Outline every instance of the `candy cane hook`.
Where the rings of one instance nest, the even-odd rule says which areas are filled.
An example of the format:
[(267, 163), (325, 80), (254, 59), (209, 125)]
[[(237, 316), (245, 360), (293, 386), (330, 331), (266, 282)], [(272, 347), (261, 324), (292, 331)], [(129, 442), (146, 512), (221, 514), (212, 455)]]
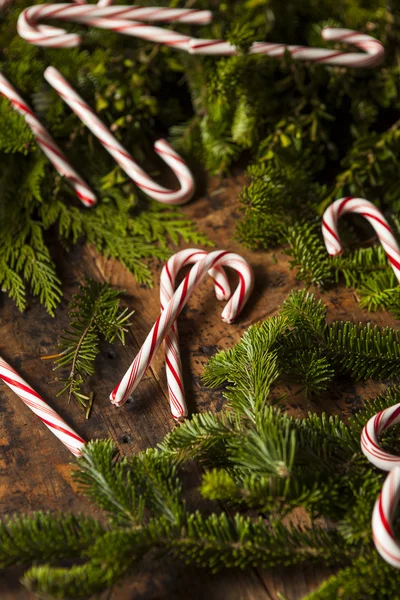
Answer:
[(346, 197), (335, 201), (327, 208), (323, 216), (322, 223), (322, 232), (326, 248), (329, 254), (333, 256), (340, 254), (343, 250), (338, 231), (338, 221), (341, 216), (348, 213), (354, 213), (362, 215), (367, 219), (374, 229), (385, 251), (389, 261), (398, 281), (400, 282), (400, 250), (391, 228), (381, 212), (370, 202), (361, 198)]
[(27, 41), (38, 46), (63, 47), (77, 47), (81, 42), (81, 35), (69, 33), (62, 29), (40, 24), (40, 22), (55, 18), (62, 21), (73, 22), (110, 30), (118, 33), (164, 44), (182, 50), (187, 50), (191, 37), (170, 30), (144, 24), (140, 21), (146, 21), (189, 24), (208, 24), (211, 19), (211, 12), (193, 9), (177, 9), (158, 7), (126, 6), (110, 6), (88, 5), (78, 6), (71, 4), (44, 4), (29, 7), (20, 14), (17, 25), (18, 34)]
[[(348, 29), (327, 27), (322, 30), (323, 39), (330, 41), (344, 42), (358, 47), (363, 53), (348, 52), (325, 49), (273, 43), (259, 42), (253, 43), (249, 50), (249, 54), (261, 54), (276, 58), (281, 58), (288, 52), (294, 60), (314, 62), (338, 66), (358, 68), (363, 67), (373, 67), (381, 63), (384, 57), (385, 51), (380, 41), (369, 35)], [(239, 50), (229, 42), (221, 40), (212, 40), (192, 39), (189, 45), (190, 54), (213, 55), (239, 55)]]
[(361, 438), (361, 448), (363, 453), (370, 462), (378, 468), (386, 471), (390, 471), (395, 467), (400, 467), (400, 458), (385, 451), (381, 447), (379, 443), (379, 437), (385, 430), (392, 427), (400, 422), (400, 404), (397, 404), (381, 411), (372, 417), (363, 428)]
[(118, 406), (124, 404), (132, 392), (140, 382), (152, 360), (155, 353), (166, 336), (169, 332), (190, 296), (210, 269), (223, 266), (232, 268), (237, 271), (240, 281), (235, 291), (222, 312), (222, 320), (231, 324), (243, 308), (251, 293), (253, 285), (253, 273), (248, 263), (239, 255), (225, 251), (215, 251), (210, 253), (192, 267), (190, 271), (167, 304), (148, 335), (141, 349), (123, 378), (110, 395), (111, 402)]
[[(165, 338), (165, 354), (166, 370), (170, 403), (172, 418), (179, 419), (186, 417), (188, 413), (186, 403), (183, 382), (182, 366), (181, 362), (178, 338), (177, 322), (175, 321), (169, 333)], [(207, 252), (197, 249), (187, 249), (174, 254), (168, 261), (163, 268), (160, 279), (160, 299), (161, 311), (163, 311), (165, 306), (174, 295), (176, 279), (177, 275), (181, 269), (188, 265), (194, 264), (206, 256)], [(231, 295), (229, 283), (225, 272), (222, 267), (215, 267), (208, 271), (209, 276), (213, 279), (216, 297), (220, 300), (228, 300)]]
[(183, 160), (165, 140), (159, 139), (154, 146), (155, 150), (170, 167), (176, 176), (180, 184), (180, 190), (169, 190), (153, 181), (137, 164), (125, 149), (110, 132), (103, 123), (86, 103), (74, 90), (56, 69), (48, 66), (44, 74), (45, 78), (83, 122), (133, 181), (142, 190), (149, 196), (162, 203), (169, 204), (181, 204), (187, 202), (191, 197), (194, 191), (194, 181), (191, 173)]
[(21, 399), (39, 418), (58, 439), (76, 456), (80, 456), (85, 442), (40, 396), (4, 359), (0, 357), (0, 379), (4, 381)]

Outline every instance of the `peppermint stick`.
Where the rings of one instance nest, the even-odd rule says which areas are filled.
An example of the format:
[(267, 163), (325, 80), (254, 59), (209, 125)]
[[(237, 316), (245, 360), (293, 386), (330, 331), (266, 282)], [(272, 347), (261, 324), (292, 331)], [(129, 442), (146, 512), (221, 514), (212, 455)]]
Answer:
[(85, 442), (41, 397), (5, 360), (0, 357), (0, 379), (4, 381), (21, 399), (39, 418), (58, 439), (76, 456), (80, 456)]
[(45, 20), (54, 19), (107, 29), (119, 33), (166, 45), (183, 50), (188, 50), (188, 44), (193, 39), (189, 36), (170, 30), (145, 24), (139, 21), (146, 21), (189, 24), (208, 24), (211, 19), (211, 12), (192, 9), (177, 9), (158, 7), (124, 6), (112, 6), (61, 4), (43, 4), (29, 7), (20, 14), (17, 25), (19, 35), (27, 41), (38, 46), (46, 46), (62, 48), (79, 46), (81, 42), (81, 36), (73, 33), (68, 33), (63, 29), (41, 24)]
[(210, 269), (223, 266), (233, 268), (238, 274), (240, 282), (232, 296), (222, 312), (222, 320), (227, 323), (233, 322), (245, 305), (251, 293), (253, 286), (253, 273), (247, 262), (237, 254), (222, 250), (211, 252), (193, 266), (190, 271), (167, 304), (148, 335), (141, 349), (123, 378), (110, 395), (111, 402), (118, 406), (124, 404), (132, 392), (140, 382), (152, 360), (155, 353), (169, 332), (190, 296)]

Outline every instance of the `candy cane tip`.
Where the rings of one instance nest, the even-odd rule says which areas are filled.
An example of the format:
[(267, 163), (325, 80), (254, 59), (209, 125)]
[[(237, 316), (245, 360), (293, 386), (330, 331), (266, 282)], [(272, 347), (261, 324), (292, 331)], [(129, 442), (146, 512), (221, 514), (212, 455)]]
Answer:
[(232, 324), (235, 320), (235, 318), (233, 318), (226, 316), (223, 313), (221, 316), (223, 322), (227, 323), (228, 324)]

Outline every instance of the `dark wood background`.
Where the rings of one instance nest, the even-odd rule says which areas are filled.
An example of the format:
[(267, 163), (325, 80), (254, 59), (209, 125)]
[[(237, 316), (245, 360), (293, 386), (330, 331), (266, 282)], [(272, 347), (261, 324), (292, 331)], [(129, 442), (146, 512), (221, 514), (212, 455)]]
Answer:
[[(132, 275), (114, 261), (106, 261), (89, 248), (81, 246), (69, 254), (58, 255), (57, 262), (64, 282), (65, 300), (53, 320), (36, 301), (32, 301), (28, 310), (22, 315), (5, 296), (1, 297), (0, 352), (86, 440), (110, 437), (116, 441), (122, 453), (130, 454), (154, 445), (174, 426), (168, 404), (163, 353), (159, 351), (146, 376), (135, 393), (134, 400), (120, 408), (113, 407), (108, 400), (109, 393), (125, 372), (158, 315), (159, 309), (159, 275), (162, 265), (154, 263), (155, 285), (153, 290), (138, 285)], [(291, 289), (299, 287), (285, 257), (279, 252), (247, 252), (233, 238), (238, 215), (236, 199), (244, 179), (239, 175), (228, 180), (211, 179), (205, 194), (184, 207), (184, 211), (215, 243), (218, 249), (225, 248), (242, 254), (254, 267), (256, 282), (255, 291), (238, 322), (228, 326), (220, 320), (221, 305), (214, 299), (211, 282), (204, 283), (191, 299), (180, 319), (180, 336), (190, 411), (219, 410), (223, 403), (221, 392), (204, 389), (199, 377), (205, 363), (216, 351), (233, 345), (249, 325), (274, 314)], [(75, 493), (70, 476), (71, 454), (40, 422), (3, 383), (0, 387), (0, 514), (41, 509), (54, 510), (90, 511), (89, 503)], [(39, 357), (54, 352), (58, 336), (67, 322), (67, 301), (87, 275), (102, 281), (111, 281), (114, 286), (126, 290), (126, 304), (136, 310), (126, 346), (105, 347), (97, 362), (97, 373), (91, 384), (95, 395), (95, 406), (90, 420), (86, 422), (76, 405), (55, 396), (60, 389), (50, 361), (41, 361)], [(217, 575), (174, 564), (154, 564), (148, 563), (130, 579), (101, 598), (112, 600), (222, 599), (237, 600), (298, 600), (316, 586), (329, 573), (310, 569), (275, 569), (271, 571), (223, 572)], [(307, 403), (298, 396), (289, 402), (289, 409), (300, 414), (307, 410), (349, 413), (358, 408), (364, 399), (380, 391), (380, 384), (355, 385), (346, 382), (316, 402)], [(330, 309), (329, 318), (394, 325), (394, 321), (384, 313), (371, 314), (361, 311), (352, 291), (339, 288), (322, 296)], [(18, 583), (18, 573), (8, 573), (0, 577), (0, 597), (4, 600), (34, 598)]]

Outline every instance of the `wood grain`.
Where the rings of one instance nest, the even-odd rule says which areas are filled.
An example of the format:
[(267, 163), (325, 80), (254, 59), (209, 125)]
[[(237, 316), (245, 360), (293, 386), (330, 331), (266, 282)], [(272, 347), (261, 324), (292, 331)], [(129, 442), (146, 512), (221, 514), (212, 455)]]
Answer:
[[(65, 300), (53, 320), (35, 300), (24, 314), (19, 313), (12, 302), (3, 295), (1, 299), (1, 353), (85, 439), (113, 437), (124, 454), (130, 454), (154, 445), (174, 426), (168, 405), (163, 353), (159, 351), (148, 373), (130, 402), (118, 409), (110, 404), (107, 396), (126, 370), (158, 315), (159, 307), (159, 275), (162, 265), (154, 263), (155, 287), (150, 289), (138, 285), (132, 275), (114, 261), (104, 259), (89, 248), (81, 246), (69, 254), (58, 254), (57, 260), (64, 283)], [(208, 390), (201, 385), (200, 376), (205, 363), (217, 350), (231, 347), (250, 324), (274, 314), (291, 289), (299, 287), (284, 255), (277, 252), (252, 252), (243, 249), (233, 238), (238, 215), (236, 199), (244, 179), (239, 175), (226, 180), (210, 179), (205, 195), (184, 207), (184, 211), (215, 244), (218, 249), (225, 248), (242, 254), (253, 266), (256, 278), (255, 292), (237, 324), (227, 325), (219, 319), (222, 308), (215, 299), (210, 282), (203, 284), (183, 312), (179, 323), (181, 345), (190, 411), (220, 410), (223, 404), (220, 392)], [(1, 514), (42, 509), (91, 512), (92, 508), (74, 492), (70, 476), (70, 454), (7, 387), (0, 387), (0, 508)], [(76, 405), (56, 397), (59, 387), (51, 363), (39, 360), (40, 356), (53, 352), (60, 332), (67, 323), (67, 301), (87, 276), (108, 282), (125, 291), (127, 305), (136, 310), (126, 347), (105, 347), (97, 362), (97, 374), (92, 384), (96, 402), (91, 419), (86, 422)], [(167, 564), (146, 564), (139, 572), (108, 596), (112, 600), (216, 599), (243, 600), (297, 600), (317, 585), (328, 572), (299, 569), (283, 569), (270, 572), (226, 572), (213, 576), (206, 572)], [(308, 410), (351, 413), (364, 399), (377, 393), (382, 387), (376, 383), (354, 385), (344, 381), (343, 387), (335, 390), (314, 402), (305, 403), (299, 396), (295, 403), (289, 401), (287, 408), (300, 414)], [(329, 318), (394, 325), (394, 321), (384, 313), (367, 314), (360, 309), (353, 293), (341, 287), (323, 296), (330, 309)], [(0, 577), (1, 600), (18, 600), (34, 598), (18, 584), (18, 572)]]

